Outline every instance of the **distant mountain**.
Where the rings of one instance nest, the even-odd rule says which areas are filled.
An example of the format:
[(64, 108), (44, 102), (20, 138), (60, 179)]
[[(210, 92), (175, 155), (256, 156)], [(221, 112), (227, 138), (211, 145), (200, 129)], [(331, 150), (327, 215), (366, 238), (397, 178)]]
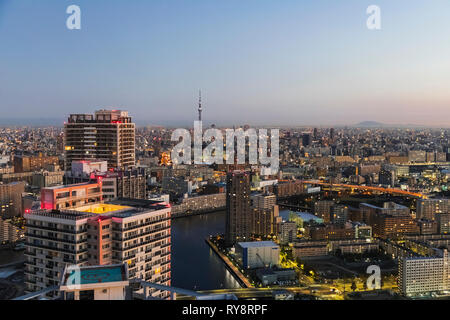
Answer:
[(362, 128), (425, 128), (426, 126), (414, 124), (387, 124), (374, 121), (364, 121), (357, 124), (351, 126), (353, 127)]

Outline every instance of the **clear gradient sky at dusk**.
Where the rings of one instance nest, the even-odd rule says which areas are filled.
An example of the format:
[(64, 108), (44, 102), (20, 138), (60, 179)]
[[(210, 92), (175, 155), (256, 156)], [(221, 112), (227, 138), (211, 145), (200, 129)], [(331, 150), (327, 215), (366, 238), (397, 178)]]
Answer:
[[(173, 125), (192, 122), (196, 116), (196, 102), (199, 87), (204, 93), (204, 121), (220, 124), (345, 125), (367, 120), (399, 124), (414, 124), (450, 126), (450, 2), (446, 0), (341, 0), (59, 0), (0, 0), (0, 109), (4, 118), (64, 118), (70, 113), (90, 113), (101, 107), (125, 108), (138, 123)], [(381, 6), (382, 31), (371, 31), (366, 28), (366, 8), (372, 4)], [(82, 12), (82, 29), (71, 31), (66, 28), (66, 8), (72, 4), (80, 5)]]

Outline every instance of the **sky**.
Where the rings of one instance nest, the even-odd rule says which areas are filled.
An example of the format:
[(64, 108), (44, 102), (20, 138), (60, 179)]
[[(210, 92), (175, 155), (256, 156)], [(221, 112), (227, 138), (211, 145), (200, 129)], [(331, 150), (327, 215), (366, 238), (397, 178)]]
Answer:
[[(18, 0), (0, 0), (0, 110), (4, 121), (10, 119), (44, 121), (51, 118), (62, 122), (71, 113), (91, 113), (100, 108), (126, 109), (138, 124), (174, 126), (191, 123), (196, 117), (198, 90), (202, 89), (204, 121), (219, 125), (242, 124), (267, 125), (349, 125), (368, 120), (392, 124), (413, 124), (450, 127), (450, 2), (446, 0), (341, 0)], [(74, 4), (81, 8), (81, 30), (70, 30), (66, 28), (67, 7)], [(366, 26), (368, 5), (378, 5), (381, 10), (381, 30), (369, 30)]]

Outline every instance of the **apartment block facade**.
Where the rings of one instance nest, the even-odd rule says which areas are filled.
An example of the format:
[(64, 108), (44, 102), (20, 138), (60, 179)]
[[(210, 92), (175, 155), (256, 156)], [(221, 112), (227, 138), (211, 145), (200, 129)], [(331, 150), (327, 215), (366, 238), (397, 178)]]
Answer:
[(448, 291), (450, 288), (450, 281), (449, 277), (450, 273), (450, 267), (448, 254), (447, 250), (443, 250), (442, 255), (435, 257), (407, 257), (399, 259), (398, 274), (398, 288), (401, 293), (406, 296), (411, 296), (436, 292)]
[(65, 171), (71, 170), (72, 161), (77, 160), (96, 159), (108, 161), (108, 168), (119, 169), (129, 168), (135, 166), (135, 125), (126, 111), (116, 110), (98, 110), (94, 115), (90, 114), (71, 114), (65, 124), (64, 144), (65, 146)]
[[(27, 221), (26, 242), (26, 268), (25, 272), (27, 291), (32, 292), (59, 284), (60, 279), (66, 265), (105, 265), (127, 263), (130, 278), (136, 278), (164, 285), (170, 285), (171, 281), (171, 207), (151, 201), (141, 202), (134, 200), (129, 200), (133, 202), (118, 202), (106, 204), (97, 204), (80, 207), (75, 210), (41, 210), (32, 212), (25, 215)], [(158, 298), (168, 299), (170, 294), (164, 291), (152, 289), (151, 295)], [(133, 208), (130, 204), (137, 205)]]

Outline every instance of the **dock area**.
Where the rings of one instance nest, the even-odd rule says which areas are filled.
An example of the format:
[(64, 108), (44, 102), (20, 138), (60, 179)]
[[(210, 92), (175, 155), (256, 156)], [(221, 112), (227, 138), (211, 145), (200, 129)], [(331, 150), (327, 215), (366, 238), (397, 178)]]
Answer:
[(225, 264), (227, 268), (235, 277), (243, 288), (254, 288), (254, 287), (235, 265), (230, 261), (228, 257), (221, 252), (220, 251), (215, 244), (208, 239), (204, 239), (213, 250), (221, 259)]

